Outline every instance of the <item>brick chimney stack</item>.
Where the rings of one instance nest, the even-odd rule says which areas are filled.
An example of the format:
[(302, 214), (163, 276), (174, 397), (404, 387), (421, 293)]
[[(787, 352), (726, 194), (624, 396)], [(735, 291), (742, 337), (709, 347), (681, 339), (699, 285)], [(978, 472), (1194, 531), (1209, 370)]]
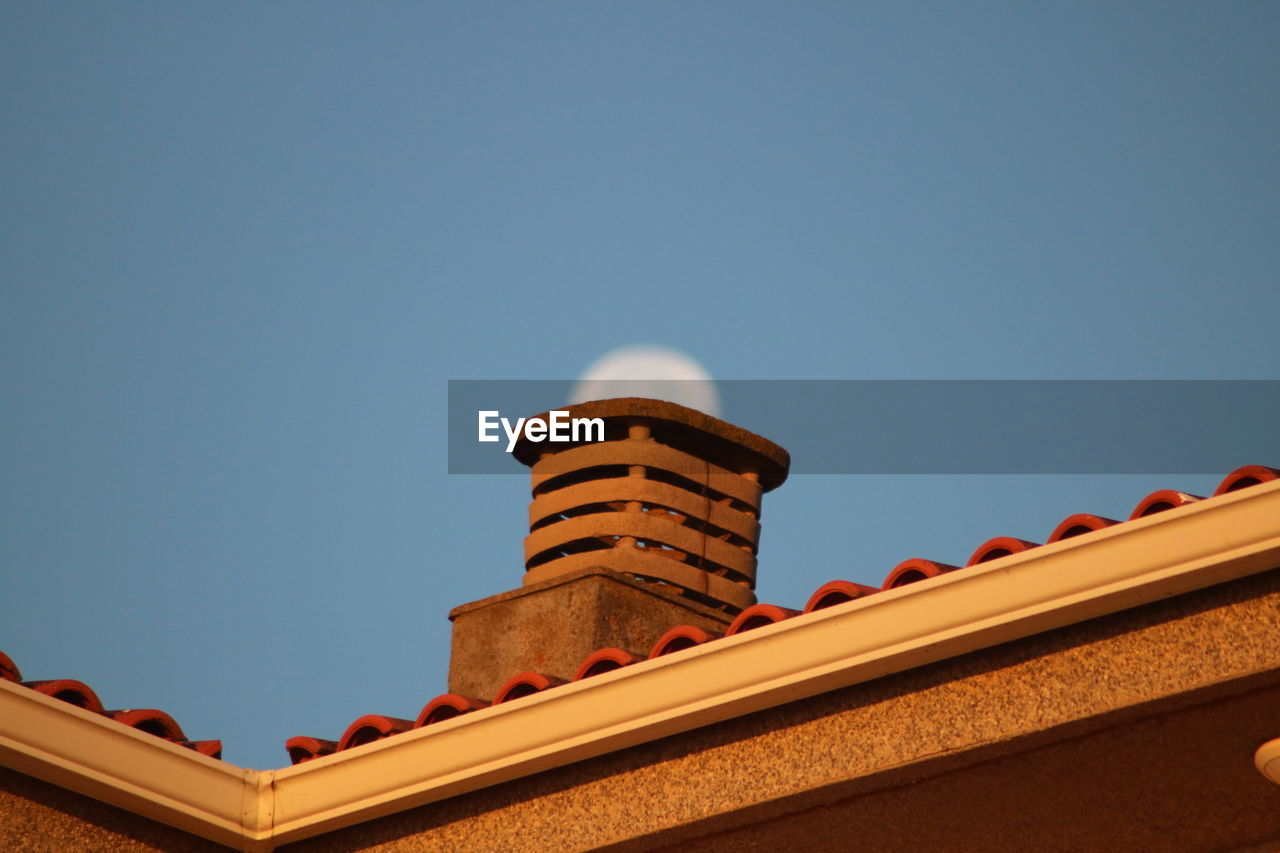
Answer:
[(788, 452), (764, 438), (713, 417), (671, 402), (623, 397), (568, 406), (571, 418), (602, 418), (606, 429), (604, 442), (536, 443), (522, 437), (513, 454), (532, 469), (531, 527), (524, 546), (525, 572), (521, 588), (454, 608), (449, 691), (488, 700), (509, 677), (526, 670), (569, 680), (588, 653), (611, 646), (643, 658), (662, 633), (681, 623), (720, 633), (738, 612), (754, 603), (761, 495), (784, 482), (790, 462)]

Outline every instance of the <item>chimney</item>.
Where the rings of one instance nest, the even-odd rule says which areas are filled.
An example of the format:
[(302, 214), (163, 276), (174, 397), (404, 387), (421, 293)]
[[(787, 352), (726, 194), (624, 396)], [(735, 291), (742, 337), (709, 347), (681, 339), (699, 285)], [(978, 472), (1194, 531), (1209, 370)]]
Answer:
[(512, 452), (532, 473), (529, 535), (525, 539), (522, 587), (457, 607), (450, 613), (453, 629), (449, 692), (490, 700), (506, 680), (526, 670), (569, 681), (590, 653), (609, 646), (643, 658), (665, 631), (682, 624), (721, 634), (737, 613), (754, 603), (761, 495), (784, 482), (790, 459), (785, 449), (753, 433), (684, 406), (652, 399), (622, 398), (583, 403), (566, 408), (571, 418), (600, 418), (604, 424), (604, 442), (535, 443), (522, 436)]

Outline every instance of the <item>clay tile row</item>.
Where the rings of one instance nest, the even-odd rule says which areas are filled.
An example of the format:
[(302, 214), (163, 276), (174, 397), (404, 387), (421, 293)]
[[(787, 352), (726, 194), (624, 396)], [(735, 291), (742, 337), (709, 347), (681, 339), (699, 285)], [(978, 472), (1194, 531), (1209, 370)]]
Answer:
[[(687, 650), (702, 644), (780, 622), (791, 617), (858, 600), (865, 597), (1036, 548), (1040, 543), (1001, 535), (981, 544), (963, 567), (921, 558), (906, 559), (891, 570), (879, 588), (844, 580), (833, 580), (816, 589), (802, 611), (762, 602), (743, 609), (721, 635), (688, 625), (675, 626), (662, 635), (648, 652), (648, 660)], [(429, 701), (414, 721), (372, 714), (356, 719), (337, 742), (305, 736), (290, 738), (285, 745), (294, 764), (382, 739), (477, 710), (530, 696), (566, 683), (563, 679), (536, 672), (522, 672), (506, 681), (490, 702), (446, 693)], [(572, 680), (579, 681), (646, 660), (620, 648), (602, 648), (585, 657)], [(1047, 544), (1095, 532), (1122, 522), (1084, 512), (1066, 518), (1048, 535)], [(1130, 521), (1199, 501), (1201, 497), (1167, 489), (1154, 492), (1139, 502), (1130, 516)], [(1280, 478), (1279, 469), (1249, 464), (1229, 473), (1214, 492), (1215, 496)]]
[(298, 764), (348, 749), (372, 743), (408, 731), (437, 723), (491, 705), (486, 701), (447, 692), (434, 698), (425, 705), (414, 720), (375, 714), (361, 716), (351, 723), (339, 739), (335, 741), (308, 736), (295, 736), (286, 741), (286, 749), (293, 764)]
[[(882, 589), (892, 589), (956, 570), (956, 566), (918, 558), (912, 558), (902, 562), (891, 571), (882, 585)], [(1129, 517), (1131, 521), (1197, 502), (1206, 498), (1170, 489), (1160, 489), (1146, 496), (1136, 505)], [(1054, 543), (1073, 537), (1090, 533), (1121, 523), (1113, 519), (1087, 513), (1079, 513), (1068, 517), (1058, 524), (1047, 538), (1046, 543)], [(1038, 547), (1039, 543), (1011, 537), (1000, 536), (989, 540), (978, 547), (964, 566), (969, 567)], [(1215, 496), (1280, 478), (1280, 469), (1257, 465), (1247, 465), (1236, 469), (1226, 476), (1214, 492)]]
[(18, 683), (39, 693), (111, 719), (122, 724), (183, 746), (215, 759), (221, 759), (222, 745), (220, 740), (192, 741), (188, 739), (177, 722), (165, 712), (157, 709), (139, 709), (107, 710), (93, 689), (81, 681), (70, 679), (58, 679), (23, 681), (20, 670), (8, 656), (0, 651), (0, 678)]

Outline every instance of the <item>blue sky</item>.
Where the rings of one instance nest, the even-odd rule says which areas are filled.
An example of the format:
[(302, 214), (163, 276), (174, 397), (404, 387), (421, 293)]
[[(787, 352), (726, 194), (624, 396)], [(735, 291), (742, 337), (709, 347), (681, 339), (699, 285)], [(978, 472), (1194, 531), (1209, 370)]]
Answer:
[[(286, 764), (283, 741), (296, 733), (335, 738), (363, 712), (411, 717), (445, 686), (451, 606), (518, 586), (528, 492), (524, 477), (447, 475), (444, 433), (447, 379), (571, 379), (612, 347), (647, 342), (685, 350), (720, 378), (1279, 378), (1280, 132), (1280, 7), (1273, 3), (966, 3), (322, 4), (316, 3), (8, 3), (0, 24), (0, 464), (1, 645), (31, 678), (79, 677), (114, 707), (162, 707), (195, 738), (223, 738), (226, 759), (257, 768)], [(1120, 517), (1156, 486), (1211, 491), (1218, 477), (1144, 477), (796, 477), (766, 500), (759, 597), (796, 607), (825, 579), (875, 581), (911, 555), (957, 562), (994, 534), (1042, 540), (1064, 515), (1083, 510)]]

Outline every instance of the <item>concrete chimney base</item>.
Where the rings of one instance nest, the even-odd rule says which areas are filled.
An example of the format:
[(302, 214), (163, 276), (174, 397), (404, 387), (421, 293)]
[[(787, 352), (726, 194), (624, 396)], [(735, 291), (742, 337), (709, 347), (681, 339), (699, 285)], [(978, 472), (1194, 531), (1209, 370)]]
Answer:
[(588, 654), (604, 647), (615, 647), (644, 658), (664, 632), (682, 623), (721, 634), (734, 617), (683, 597), (669, 587), (641, 581), (607, 568), (593, 566), (455, 607), (448, 616), (453, 623), (448, 691), (484, 700), (492, 699), (506, 680), (525, 670), (570, 680)]

